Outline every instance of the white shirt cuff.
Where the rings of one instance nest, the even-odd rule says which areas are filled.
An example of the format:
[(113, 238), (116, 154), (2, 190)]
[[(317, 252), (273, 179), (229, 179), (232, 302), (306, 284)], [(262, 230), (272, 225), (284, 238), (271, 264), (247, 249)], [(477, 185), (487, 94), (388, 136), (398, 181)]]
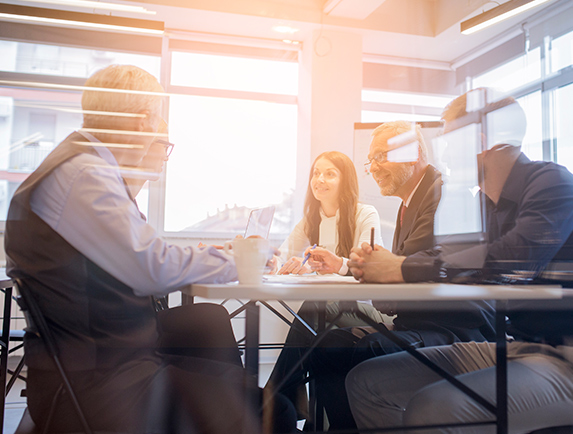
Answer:
[(339, 275), (345, 275), (348, 273), (349, 269), (347, 264), (348, 260), (348, 258), (342, 258), (343, 260), (343, 262), (338, 272)]

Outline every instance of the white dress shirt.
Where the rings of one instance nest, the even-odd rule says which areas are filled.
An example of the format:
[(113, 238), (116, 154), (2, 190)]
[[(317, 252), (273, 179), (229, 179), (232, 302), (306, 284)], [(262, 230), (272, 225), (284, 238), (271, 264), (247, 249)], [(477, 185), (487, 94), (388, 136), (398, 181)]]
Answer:
[(151, 295), (162, 296), (180, 287), (195, 282), (218, 283), (236, 280), (237, 275), (232, 257), (212, 247), (201, 248), (172, 246), (160, 238), (154, 229), (142, 217), (136, 205), (128, 195), (116, 159), (106, 147), (95, 147), (98, 155), (80, 154), (63, 163), (44, 179), (32, 194), (30, 206), (36, 214), (73, 247), (108, 273), (133, 289), (135, 294), (142, 296)]

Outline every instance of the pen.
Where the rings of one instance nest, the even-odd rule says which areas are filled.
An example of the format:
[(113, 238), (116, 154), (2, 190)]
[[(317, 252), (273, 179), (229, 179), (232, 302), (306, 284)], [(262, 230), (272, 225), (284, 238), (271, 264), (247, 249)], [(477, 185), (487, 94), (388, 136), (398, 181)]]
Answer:
[[(302, 263), (301, 262), (301, 267), (304, 266), (310, 257), (311, 256), (310, 251), (309, 252), (305, 257)], [(317, 244), (314, 244), (312, 248), (311, 249), (311, 250), (317, 247)]]
[(372, 249), (374, 250), (374, 239), (375, 229), (373, 226), (371, 229), (370, 240), (370, 244)]

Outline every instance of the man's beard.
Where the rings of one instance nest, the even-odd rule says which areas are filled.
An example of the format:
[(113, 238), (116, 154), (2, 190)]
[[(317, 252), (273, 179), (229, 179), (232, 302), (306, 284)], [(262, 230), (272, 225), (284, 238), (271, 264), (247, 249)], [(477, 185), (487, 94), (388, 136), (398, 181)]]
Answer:
[(379, 184), (380, 191), (383, 196), (392, 196), (396, 195), (397, 190), (401, 187), (413, 176), (414, 172), (414, 166), (409, 164), (400, 164), (399, 166), (395, 166), (392, 170), (384, 170), (384, 173), (390, 173), (388, 181), (381, 185)]

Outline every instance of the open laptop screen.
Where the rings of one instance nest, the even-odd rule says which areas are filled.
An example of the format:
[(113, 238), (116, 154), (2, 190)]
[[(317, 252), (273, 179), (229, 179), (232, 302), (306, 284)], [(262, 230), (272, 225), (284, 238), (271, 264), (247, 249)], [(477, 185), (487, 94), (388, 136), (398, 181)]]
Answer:
[(256, 235), (266, 239), (268, 236), (273, 219), (275, 208), (273, 205), (268, 207), (260, 208), (251, 210), (247, 224), (244, 236), (245, 238)]

